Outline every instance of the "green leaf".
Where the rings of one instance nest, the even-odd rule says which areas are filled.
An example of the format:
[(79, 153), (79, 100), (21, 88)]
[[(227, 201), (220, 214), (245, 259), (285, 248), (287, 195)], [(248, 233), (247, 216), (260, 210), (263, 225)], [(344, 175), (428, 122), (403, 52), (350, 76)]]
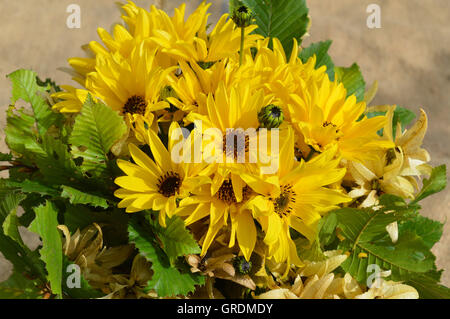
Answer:
[(337, 225), (338, 221), (336, 214), (328, 214), (319, 221), (319, 241), (322, 245), (323, 247), (326, 246), (330, 245), (336, 238), (335, 230)]
[(429, 196), (433, 194), (437, 193), (441, 191), (445, 188), (447, 184), (446, 171), (446, 165), (442, 165), (434, 168), (433, 169), (429, 179), (424, 179), (422, 189), (416, 197), (412, 203), (416, 203)]
[(433, 220), (422, 216), (418, 214), (415, 217), (399, 224), (399, 233), (407, 232), (407, 231), (411, 232), (415, 234), (421, 238), (428, 249), (431, 249), (440, 239), (442, 237), (444, 224), (438, 221)]
[(53, 112), (42, 96), (41, 95), (46, 90), (37, 84), (37, 76), (35, 72), (28, 70), (20, 69), (6, 76), (12, 81), (12, 96), (11, 100), (12, 104), (15, 104), (17, 100), (22, 99), (31, 104), (39, 133), (42, 135), (46, 133), (49, 128), (62, 118), (61, 114)]
[(129, 237), (129, 241), (134, 244), (142, 256), (152, 263), (153, 277), (148, 283), (147, 290), (153, 289), (157, 292), (158, 296), (165, 297), (169, 296), (186, 295), (194, 290), (196, 285), (200, 285), (204, 284), (204, 277), (188, 272), (182, 272), (170, 264), (169, 259), (160, 246), (151, 230), (147, 227), (140, 223), (135, 219), (131, 219), (128, 227)]
[(320, 246), (321, 246), (319, 240), (317, 239), (310, 243), (308, 239), (304, 238), (298, 238), (294, 240), (294, 242), (297, 248), (297, 251), (298, 255), (301, 260), (316, 261), (322, 261), (327, 259), (327, 258), (324, 254)]
[(32, 193), (43, 195), (58, 196), (59, 194), (58, 190), (57, 190), (52, 187), (45, 185), (41, 182), (36, 180), (30, 180), (26, 179), (20, 182), (13, 181), (8, 179), (2, 179), (0, 182), (0, 188), (2, 184), (3, 185), (19, 190), (23, 193), (29, 194)]
[(15, 241), (9, 237), (0, 232), (0, 251), (6, 259), (10, 261), (13, 265), (15, 270), (21, 273), (28, 273), (32, 275), (37, 277), (44, 282), (46, 283), (44, 266), (38, 255), (36, 251), (31, 251), (28, 247), (22, 246)]
[(39, 288), (36, 287), (36, 283), (35, 281), (25, 277), (17, 272), (15, 270), (12, 275), (5, 281), (0, 283), (0, 299), (35, 299), (39, 298)]
[(31, 155), (40, 154), (45, 155), (45, 154), (38, 142), (38, 135), (35, 128), (35, 118), (22, 109), (14, 111), (11, 107), (7, 112), (7, 124), (5, 130), (6, 139), (5, 140), (10, 150), (20, 154), (33, 154)]
[[(14, 190), (9, 189), (5, 189), (0, 186), (0, 224), (3, 224), (4, 221), (11, 212), (16, 210), (18, 206), (23, 199), (25, 199), (26, 196)], [(5, 191), (5, 193), (2, 192)]]
[(450, 288), (444, 286), (439, 284), (435, 279), (430, 276), (426, 274), (420, 274), (409, 280), (404, 283), (414, 287), (418, 291), (420, 299), (450, 299)]
[(345, 68), (347, 67), (335, 67), (336, 79), (340, 82), (342, 82), (344, 86), (347, 90), (347, 96), (355, 95), (358, 102), (363, 101), (365, 92), (365, 82), (359, 67), (355, 62), (351, 67)]
[(68, 198), (71, 204), (87, 204), (94, 207), (108, 208), (108, 204), (105, 198), (83, 192), (71, 187), (63, 185), (62, 190), (61, 197)]
[[(351, 249), (351, 254), (347, 260), (342, 264), (342, 268), (353, 276), (360, 282), (365, 283), (368, 277), (367, 268), (369, 264), (377, 264), (382, 270), (392, 270), (391, 277), (393, 281), (403, 281), (413, 278), (419, 274), (425, 273), (433, 269), (435, 260), (434, 256), (424, 244), (421, 238), (412, 233), (404, 233), (399, 236), (398, 242), (394, 244), (390, 242), (390, 238), (386, 237), (381, 240), (374, 240), (373, 243), (359, 240), (353, 248), (354, 242), (343, 242), (338, 249), (346, 250)], [(361, 252), (367, 254), (367, 258), (359, 258)]]
[(16, 212), (16, 210), (12, 210), (11, 212), (6, 218), (3, 223), (3, 230), (4, 234), (8, 236), (22, 246), (24, 246), (24, 243), (19, 232), (18, 228), (20, 224)]
[(289, 57), (291, 53), (293, 45), (293, 38), (297, 39), (299, 45), (308, 28), (309, 23), (308, 10), (305, 0), (243, 0), (242, 3), (246, 5), (252, 10), (255, 15), (256, 23), (258, 27), (255, 32), (265, 37), (278, 38), (283, 46), (287, 57)]
[(408, 125), (416, 118), (416, 114), (410, 110), (402, 107), (397, 106), (394, 112), (393, 121), (393, 136), (396, 136), (397, 124), (398, 123), (402, 124), (401, 125), (402, 133)]
[(42, 156), (36, 156), (35, 161), (40, 173), (43, 175), (45, 181), (49, 184), (53, 184), (60, 185), (69, 182), (75, 183), (83, 178), (79, 169), (76, 165), (67, 149), (67, 146), (61, 140), (48, 135), (42, 136), (42, 149), (46, 154)]
[[(408, 280), (418, 274), (423, 274), (434, 269), (435, 258), (419, 236), (411, 232), (400, 233), (398, 241), (394, 244), (387, 233), (386, 226), (396, 221), (401, 221), (411, 210), (402, 199), (391, 195), (380, 197), (380, 202), (383, 207), (377, 210), (367, 209), (344, 208), (334, 212), (338, 219), (338, 228), (341, 234), (345, 239), (339, 244), (338, 249), (351, 252), (349, 258), (342, 264), (342, 268), (360, 282), (365, 283), (368, 277), (367, 266), (371, 264), (377, 264), (382, 270), (392, 270), (392, 279), (396, 281)], [(367, 257), (360, 257), (362, 252)]]
[[(15, 213), (18, 206), (26, 196), (14, 190), (6, 190), (3, 184), (0, 188), (0, 224), (3, 226), (0, 232), (0, 251), (6, 259), (10, 261), (13, 265), (15, 270), (22, 273), (29, 273), (42, 279), (45, 277), (43, 266), (37, 253), (32, 251), (24, 245), (16, 231), (13, 229), (15, 220), (14, 217), (9, 217), (11, 213)], [(3, 233), (4, 229), (6, 230), (6, 234)]]
[(188, 230), (185, 228), (184, 221), (177, 216), (166, 219), (166, 228), (160, 226), (158, 222), (152, 222), (152, 226), (156, 235), (157, 235), (160, 240), (162, 244), (162, 248), (167, 255), (170, 259), (172, 261), (179, 257), (186, 255), (193, 254), (198, 254), (202, 251), (199, 246)]
[(72, 153), (75, 157), (79, 157), (83, 158), (82, 169), (87, 172), (100, 174), (107, 169), (108, 155), (109, 151), (116, 141), (123, 137), (127, 129), (123, 118), (116, 112), (104, 104), (94, 102), (91, 96), (89, 95), (79, 115), (76, 118), (72, 133), (68, 141), (74, 146)]
[(52, 292), (60, 297), (62, 296), (62, 265), (63, 261), (61, 236), (57, 228), (58, 224), (58, 212), (52, 203), (47, 200), (45, 206), (40, 206), (35, 209), (36, 217), (30, 226), (30, 230), (39, 234), (42, 240), (42, 249), (40, 249), (41, 259), (45, 262), (48, 275), (48, 280), (50, 283)]
[(43, 82), (38, 76), (36, 79), (37, 84), (41, 87), (45, 88), (46, 91), (50, 93), (52, 89), (56, 92), (60, 92), (61, 90), (61, 88), (50, 78), (46, 78), (45, 82), (44, 80)]
[(315, 68), (317, 69), (325, 65), (327, 69), (326, 73), (328, 74), (330, 80), (333, 81), (335, 80), (334, 64), (331, 58), (328, 53), (328, 51), (332, 43), (331, 39), (323, 42), (312, 43), (309, 47), (304, 48), (299, 54), (299, 58), (301, 59), (303, 63), (306, 63), (312, 56), (316, 55), (316, 64)]
[[(401, 125), (402, 133), (405, 129), (416, 117), (415, 113), (405, 108), (397, 106), (394, 112), (393, 120), (392, 121), (393, 134), (394, 138), (396, 136), (397, 124), (400, 123)], [(382, 116), (386, 114), (388, 112), (384, 111), (378, 111), (374, 112), (369, 112), (366, 114), (368, 118), (371, 118), (377, 116)]]

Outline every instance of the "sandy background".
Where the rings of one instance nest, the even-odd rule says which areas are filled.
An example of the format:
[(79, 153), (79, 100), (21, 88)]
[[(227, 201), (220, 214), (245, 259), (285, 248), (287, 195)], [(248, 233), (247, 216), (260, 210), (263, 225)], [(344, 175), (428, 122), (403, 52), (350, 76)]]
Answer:
[[(417, 112), (421, 106), (427, 111), (430, 123), (425, 145), (432, 156), (432, 165), (450, 164), (449, 136), (450, 98), (450, 49), (448, 40), (450, 36), (450, 2), (446, 0), (312, 0), (308, 2), (312, 19), (311, 35), (304, 44), (333, 38), (330, 53), (336, 65), (348, 66), (357, 61), (369, 85), (375, 80), (379, 80), (379, 92), (373, 104), (396, 104), (408, 107)], [(10, 97), (10, 85), (5, 76), (18, 68), (29, 68), (35, 70), (41, 78), (52, 77), (59, 84), (70, 83), (70, 77), (56, 68), (67, 66), (67, 57), (82, 55), (80, 45), (97, 38), (96, 28), (100, 26), (108, 29), (112, 23), (119, 22), (120, 16), (113, 0), (18, 0), (14, 1), (0, 0), (0, 44), (0, 151), (7, 151), (4, 139), (5, 113)], [(424, 215), (444, 222), (449, 214), (450, 190), (447, 190), (424, 201)], [(446, 224), (443, 239), (433, 248), (437, 258), (438, 267), (448, 269), (444, 272), (443, 283), (450, 286), (450, 222)], [(382, 29), (369, 29), (366, 25), (367, 14), (366, 9), (371, 2), (379, 4), (382, 11)], [(69, 29), (66, 25), (66, 7), (73, 2), (81, 6), (81, 29)], [(213, 0), (211, 21), (216, 21), (222, 12), (227, 10), (226, 1)], [(11, 267), (0, 255), (0, 280), (7, 278)], [(164, 8), (170, 12), (183, 1), (165, 0)], [(202, 1), (188, 0), (189, 13)], [(136, 0), (137, 4), (147, 7), (154, 1)], [(27, 241), (35, 245), (35, 238), (27, 235)]]

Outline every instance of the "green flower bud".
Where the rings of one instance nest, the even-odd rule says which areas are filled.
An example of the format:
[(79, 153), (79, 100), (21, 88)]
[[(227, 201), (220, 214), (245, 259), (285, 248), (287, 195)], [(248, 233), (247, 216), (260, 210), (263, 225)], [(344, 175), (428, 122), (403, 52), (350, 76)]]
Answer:
[(233, 11), (231, 18), (239, 28), (244, 28), (249, 26), (252, 22), (253, 18), (253, 14), (251, 10), (247, 6), (243, 5), (236, 7)]
[(170, 86), (166, 86), (162, 88), (160, 92), (160, 100), (163, 101), (167, 101), (167, 98), (173, 97), (174, 98), (178, 98), (178, 97), (174, 89)]
[(284, 115), (282, 109), (278, 106), (271, 104), (262, 108), (258, 114), (258, 118), (260, 125), (260, 127), (269, 129), (272, 128), (278, 128), (282, 123), (284, 119)]
[(250, 261), (246, 261), (244, 257), (240, 256), (241, 257), (235, 257), (233, 261), (233, 265), (235, 269), (239, 274), (244, 275), (249, 274), (252, 268), (252, 262)]

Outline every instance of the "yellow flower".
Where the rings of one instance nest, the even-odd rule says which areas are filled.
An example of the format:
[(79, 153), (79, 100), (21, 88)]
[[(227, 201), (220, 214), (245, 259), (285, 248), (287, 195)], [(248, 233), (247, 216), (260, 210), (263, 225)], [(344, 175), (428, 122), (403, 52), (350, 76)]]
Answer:
[[(129, 150), (133, 159), (136, 164), (120, 159), (117, 162), (120, 169), (125, 172), (126, 176), (116, 178), (115, 183), (122, 188), (115, 191), (115, 196), (123, 199), (118, 205), (119, 208), (126, 208), (126, 212), (131, 213), (148, 209), (159, 211), (159, 221), (162, 226), (165, 226), (165, 219), (166, 215), (170, 217), (174, 214), (177, 208), (176, 199), (188, 196), (190, 191), (209, 181), (209, 178), (201, 175), (202, 164), (192, 164), (182, 161), (179, 163), (174, 162), (171, 156), (175, 143), (173, 140), (169, 143), (169, 149), (166, 149), (159, 138), (156, 133), (149, 129), (147, 138), (154, 160), (153, 160), (136, 146), (133, 144), (129, 144)], [(176, 122), (173, 122), (168, 135), (171, 136), (173, 130), (179, 128)], [(185, 143), (191, 143), (189, 140)]]
[(290, 236), (290, 226), (294, 229), (311, 240), (315, 240), (317, 224), (323, 214), (330, 210), (338, 207), (337, 205), (351, 200), (346, 195), (336, 190), (326, 188), (326, 186), (340, 181), (345, 173), (345, 169), (337, 168), (340, 158), (335, 158), (336, 152), (336, 146), (330, 149), (308, 162), (296, 162), (294, 155), (294, 139), (293, 132), (289, 129), (290, 134), (284, 138), (285, 142), (281, 148), (279, 158), (280, 166), (276, 176), (279, 183), (268, 183), (268, 177), (258, 178), (248, 174), (241, 174), (242, 179), (259, 194), (249, 204), (255, 217), (260, 223), (265, 234), (264, 241), (269, 246), (268, 257), (273, 257), (276, 262), (281, 263), (287, 261), (288, 266), (292, 263), (300, 266), (301, 263), (297, 255), (296, 247)]
[[(200, 63), (214, 62), (231, 57), (237, 54), (240, 48), (241, 32), (236, 26), (232, 20), (228, 18), (228, 14), (223, 15), (219, 20), (211, 33), (207, 34), (207, 22), (208, 16), (207, 11), (210, 5), (203, 2), (189, 17), (186, 21), (184, 21), (185, 9), (185, 4), (181, 5), (175, 12), (174, 17), (170, 18), (162, 11), (160, 11), (160, 16), (163, 21), (164, 28), (155, 30), (152, 40), (158, 45), (162, 47), (162, 52), (166, 53), (179, 61), (195, 62)], [(255, 34), (250, 34), (257, 28), (256, 24), (245, 28), (245, 48), (250, 48), (260, 36)]]
[(363, 116), (366, 106), (365, 102), (358, 103), (354, 95), (347, 97), (347, 92), (342, 83), (331, 82), (326, 75), (319, 83), (311, 82), (293, 96), (295, 102), (289, 105), (292, 120), (299, 133), (304, 137), (304, 142), (318, 152), (322, 152), (334, 145), (338, 146), (339, 153), (343, 159), (358, 161), (374, 158), (374, 153), (385, 148), (393, 147), (393, 143), (382, 139), (377, 135), (377, 131), (383, 127), (388, 119), (384, 116), (379, 116), (369, 119)]
[(170, 72), (174, 70), (173, 68), (163, 69), (156, 64), (155, 59), (155, 51), (150, 50), (144, 42), (138, 46), (134, 47), (129, 58), (125, 60), (119, 53), (104, 55), (98, 55), (96, 59), (96, 71), (88, 74), (86, 81), (86, 90), (74, 90), (69, 88), (68, 92), (56, 93), (53, 97), (63, 99), (57, 103), (52, 107), (63, 112), (80, 112), (88, 92), (95, 98), (102, 101), (114, 110), (125, 116), (128, 122), (133, 122), (141, 116), (145, 117), (147, 121), (151, 124), (155, 115), (151, 112), (169, 107), (167, 102), (159, 100), (161, 88), (166, 84)]
[(188, 63), (180, 60), (179, 65), (181, 75), (177, 77), (173, 75), (170, 81), (172, 87), (176, 93), (177, 97), (168, 99), (168, 101), (179, 109), (188, 112), (202, 112), (206, 107), (206, 102), (208, 94), (214, 94), (218, 88), (220, 83), (224, 82), (226, 87), (230, 87), (235, 80), (234, 74), (238, 68), (238, 64), (228, 61), (220, 61), (213, 64), (210, 68), (204, 69), (198, 65), (195, 61)]
[(431, 167), (427, 163), (430, 159), (428, 152), (420, 147), (427, 129), (427, 119), (425, 111), (421, 110), (421, 116), (417, 122), (408, 130), (402, 131), (400, 123), (398, 123), (396, 138), (393, 137), (392, 122), (396, 106), (388, 107), (387, 116), (388, 120), (383, 131), (383, 138), (394, 143), (393, 148), (375, 153), (377, 159), (371, 160), (367, 160), (362, 163), (356, 162), (348, 162), (348, 168), (351, 178), (358, 186), (353, 189), (349, 194), (352, 198), (357, 198), (365, 196), (364, 200), (360, 203), (359, 207), (369, 207), (378, 204), (378, 198), (382, 193), (387, 193), (396, 195), (406, 199), (413, 199), (418, 187), (417, 177), (431, 174)]
[[(192, 112), (186, 117), (187, 121), (202, 124), (198, 129), (203, 135), (202, 154), (204, 160), (214, 166), (216, 175), (212, 182), (212, 194), (216, 193), (219, 188), (229, 175), (237, 175), (233, 179), (234, 187), (238, 187), (239, 172), (245, 171), (259, 174), (260, 166), (267, 165), (260, 162), (256, 153), (262, 149), (257, 149), (258, 139), (262, 136), (257, 131), (259, 126), (258, 113), (260, 109), (272, 101), (266, 98), (262, 90), (253, 92), (250, 85), (243, 83), (236, 83), (228, 89), (222, 81), (214, 94), (209, 94), (206, 103), (206, 108), (199, 108), (197, 112)], [(270, 137), (265, 134), (265, 138), (270, 145)], [(239, 190), (236, 195), (239, 202), (241, 197)], [(239, 186), (241, 190), (245, 184), (240, 181)]]
[(80, 112), (83, 103), (87, 98), (89, 92), (83, 89), (78, 89), (74, 87), (67, 85), (62, 85), (61, 88), (65, 91), (57, 92), (52, 94), (52, 98), (60, 102), (54, 104), (53, 107), (54, 109), (64, 113), (75, 113)]
[[(68, 71), (73, 75), (73, 79), (84, 86), (88, 74), (95, 71), (96, 62), (95, 60), (97, 55), (105, 55), (117, 53), (121, 55), (125, 59), (129, 57), (134, 47), (153, 35), (155, 30), (162, 28), (161, 11), (152, 6), (151, 11), (148, 11), (136, 6), (133, 2), (129, 1), (126, 5), (121, 4), (121, 8), (125, 14), (121, 16), (127, 25), (124, 26), (120, 24), (115, 24), (111, 34), (103, 28), (98, 28), (97, 31), (102, 43), (93, 41), (82, 47), (88, 56), (84, 58), (77, 57), (67, 60), (73, 69)], [(157, 53), (158, 62), (167, 67), (176, 65), (176, 61)]]
[(298, 56), (299, 46), (294, 38), (293, 50), (290, 57), (287, 57), (281, 43), (277, 38), (273, 39), (273, 50), (269, 46), (270, 41), (267, 38), (256, 42), (256, 54), (253, 59), (250, 50), (246, 50), (245, 61), (233, 77), (239, 78), (240, 82), (250, 82), (255, 89), (263, 88), (266, 95), (272, 96), (282, 101), (281, 106), (288, 122), (292, 120), (287, 106), (292, 103), (296, 92), (304, 89), (305, 83), (313, 82), (317, 83), (327, 76), (325, 72), (326, 68), (325, 66), (315, 69), (316, 59), (315, 55), (304, 64)]
[[(231, 178), (224, 180), (218, 190), (213, 192), (211, 184), (205, 185), (201, 188), (193, 190), (191, 196), (185, 198), (180, 201), (180, 208), (177, 212), (179, 215), (185, 217), (185, 224), (190, 225), (206, 217), (209, 217), (209, 225), (207, 233), (200, 242), (202, 246), (201, 256), (204, 256), (219, 231), (228, 224), (228, 219), (231, 219), (231, 233), (229, 247), (233, 247), (236, 243), (236, 239), (242, 253), (247, 261), (250, 260), (251, 255), (255, 246), (257, 237), (257, 230), (251, 212), (245, 205), (249, 199), (253, 196), (252, 191), (248, 186), (243, 186), (241, 181), (237, 175), (232, 175)], [(238, 199), (238, 192), (240, 198)]]

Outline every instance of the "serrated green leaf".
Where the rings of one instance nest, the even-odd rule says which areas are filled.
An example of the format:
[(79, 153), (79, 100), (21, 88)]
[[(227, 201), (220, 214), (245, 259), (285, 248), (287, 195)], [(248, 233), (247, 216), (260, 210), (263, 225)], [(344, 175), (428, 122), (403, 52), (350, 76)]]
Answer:
[(28, 70), (20, 69), (6, 76), (12, 81), (12, 96), (11, 100), (12, 104), (15, 104), (17, 100), (22, 99), (31, 104), (39, 133), (42, 135), (46, 133), (48, 129), (62, 118), (61, 114), (53, 112), (49, 106), (41, 95), (46, 90), (37, 84), (37, 76), (35, 72)]
[(421, 238), (428, 249), (431, 249), (440, 239), (442, 237), (444, 224), (438, 221), (432, 220), (428, 218), (422, 216), (418, 214), (418, 215), (413, 218), (399, 224), (399, 233), (405, 232), (409, 231), (415, 234)]
[(7, 124), (5, 130), (6, 139), (5, 140), (10, 150), (20, 154), (33, 154), (31, 155), (40, 154), (45, 155), (45, 154), (38, 142), (39, 137), (35, 127), (35, 121), (34, 117), (27, 113), (22, 109), (14, 111), (11, 107), (7, 112)]
[(194, 254), (199, 254), (201, 250), (198, 244), (186, 228), (183, 220), (177, 216), (166, 219), (166, 227), (160, 226), (158, 222), (153, 222), (152, 225), (155, 233), (162, 242), (162, 247), (166, 254), (172, 260), (185, 255)]
[(47, 200), (45, 205), (35, 208), (36, 217), (30, 226), (30, 230), (38, 234), (42, 240), (42, 247), (40, 250), (41, 259), (45, 262), (48, 275), (47, 278), (50, 283), (52, 292), (61, 298), (62, 294), (62, 264), (63, 260), (62, 251), (62, 245), (61, 236), (57, 228), (59, 224), (57, 219), (58, 217), (58, 213), (54, 205)]
[(100, 174), (107, 169), (108, 154), (114, 143), (123, 137), (127, 129), (123, 118), (115, 111), (103, 104), (94, 102), (91, 96), (89, 95), (80, 113), (76, 118), (75, 123), (69, 141), (74, 147), (72, 153), (75, 157), (79, 157), (83, 158), (82, 169), (87, 172)]
[(63, 185), (62, 190), (61, 197), (68, 198), (71, 204), (86, 204), (95, 207), (108, 208), (108, 204), (105, 198), (91, 194), (83, 192), (71, 187)]
[(290, 57), (293, 45), (293, 38), (297, 39), (299, 44), (307, 31), (309, 23), (308, 10), (305, 0), (242, 0), (242, 3), (246, 5), (251, 9), (255, 16), (256, 23), (258, 27), (255, 32), (266, 37), (274, 38), (278, 38), (283, 46), (287, 57)]
[(194, 290), (196, 285), (203, 284), (204, 280), (203, 276), (196, 275), (190, 272), (181, 272), (176, 268), (170, 264), (169, 259), (159, 245), (153, 233), (145, 226), (139, 223), (136, 219), (130, 220), (128, 229), (130, 242), (134, 244), (142, 256), (152, 263), (153, 277), (148, 283), (147, 289), (156, 291), (159, 296), (164, 297), (169, 296), (186, 295)]
[(10, 277), (5, 281), (0, 283), (0, 299), (35, 299), (39, 298), (39, 290), (36, 285), (35, 281), (25, 277), (17, 272), (15, 270)]
[(359, 102), (364, 100), (365, 88), (366, 84), (363, 77), (359, 67), (355, 62), (351, 67), (345, 68), (347, 67), (335, 67), (335, 72), (337, 81), (342, 82), (344, 86), (347, 90), (347, 97), (354, 94)]
[(380, 199), (382, 207), (376, 210), (368, 209), (345, 208), (335, 211), (338, 221), (338, 228), (341, 234), (345, 239), (338, 245), (338, 249), (349, 252), (351, 256), (340, 266), (360, 282), (365, 283), (368, 277), (367, 266), (371, 264), (377, 264), (382, 270), (392, 270), (391, 278), (396, 281), (408, 280), (416, 275), (425, 273), (434, 269), (435, 258), (419, 236), (409, 231), (400, 233), (398, 241), (394, 244), (387, 233), (386, 226), (394, 222), (400, 221), (407, 216), (411, 209), (401, 198), (390, 195), (383, 195)]
[(60, 140), (47, 135), (42, 138), (42, 148), (45, 152), (45, 156), (40, 156), (36, 158), (36, 164), (47, 182), (51, 184), (60, 184), (67, 183), (67, 181), (74, 182), (78, 179), (81, 179), (81, 174), (67, 149), (67, 146)]
[(61, 88), (50, 78), (46, 78), (45, 82), (44, 80), (43, 82), (37, 75), (36, 80), (36, 82), (38, 86), (43, 87), (46, 91), (50, 93), (52, 89), (56, 92), (60, 92), (61, 90)]
[(323, 42), (312, 43), (309, 47), (304, 48), (299, 54), (299, 58), (301, 59), (303, 63), (306, 63), (312, 56), (316, 55), (316, 64), (315, 68), (317, 69), (325, 65), (327, 69), (326, 73), (328, 74), (330, 80), (333, 81), (335, 80), (334, 64), (331, 58), (328, 53), (328, 51), (332, 43), (331, 39)]
[(412, 203), (416, 203), (429, 196), (433, 194), (437, 193), (441, 191), (445, 188), (447, 184), (446, 171), (446, 165), (442, 165), (434, 168), (433, 169), (429, 179), (423, 179), (423, 186), (421, 190)]

